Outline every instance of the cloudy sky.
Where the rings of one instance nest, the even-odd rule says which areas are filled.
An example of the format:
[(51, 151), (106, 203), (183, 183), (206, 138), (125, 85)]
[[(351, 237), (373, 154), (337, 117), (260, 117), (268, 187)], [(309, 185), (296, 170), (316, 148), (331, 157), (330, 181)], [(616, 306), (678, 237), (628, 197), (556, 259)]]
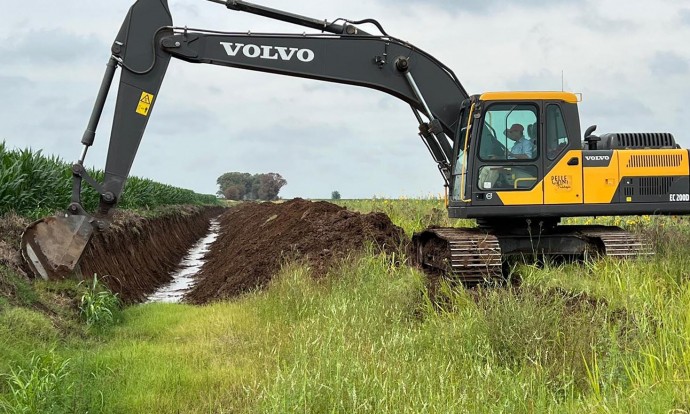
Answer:
[[(372, 0), (364, 2), (325, 0), (256, 0), (261, 4), (321, 19), (376, 17), (391, 35), (407, 40), (435, 56), (454, 70), (470, 94), (499, 90), (560, 90), (563, 71), (565, 89), (584, 94), (580, 109), (583, 128), (597, 123), (599, 132), (668, 131), (685, 147), (690, 147), (690, 36), (690, 2), (683, 0), (634, 1), (620, 0)], [(336, 189), (346, 198), (381, 196), (422, 196), (442, 192), (442, 179), (416, 133), (417, 125), (408, 105), (379, 91), (208, 65), (193, 65), (177, 61), (171, 64), (131, 173), (205, 193), (216, 193), (216, 178), (226, 171), (279, 172), (289, 183), (280, 195), (287, 197), (327, 198)], [(73, 0), (20, 2), (3, 0), (3, 24), (0, 29), (0, 138), (11, 147), (30, 147), (74, 161), (80, 153), (80, 143), (109, 54), (110, 46), (131, 3), (126, 0), (99, 1)], [(169, 0), (176, 25), (221, 30), (263, 32), (304, 32), (304, 28), (229, 10), (205, 0)], [(114, 92), (110, 99), (87, 163), (100, 168), (104, 167)]]

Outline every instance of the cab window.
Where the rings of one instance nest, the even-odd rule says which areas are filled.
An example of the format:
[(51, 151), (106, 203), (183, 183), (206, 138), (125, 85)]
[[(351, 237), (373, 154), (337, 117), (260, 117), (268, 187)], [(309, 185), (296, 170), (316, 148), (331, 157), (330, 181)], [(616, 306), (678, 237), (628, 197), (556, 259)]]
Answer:
[(478, 186), (480, 190), (527, 190), (531, 189), (536, 185), (538, 172), (536, 166), (530, 165), (508, 166), (504, 165), (487, 165), (481, 167), (479, 171)]
[(537, 158), (538, 152), (538, 136), (537, 109), (534, 105), (526, 104), (494, 104), (489, 107), (485, 114), (480, 137), (479, 156), (483, 161), (504, 160), (533, 160)]
[(546, 115), (546, 132), (547, 156), (549, 160), (553, 160), (568, 147), (568, 139), (562, 112), (560, 107), (557, 105), (551, 104), (547, 106)]

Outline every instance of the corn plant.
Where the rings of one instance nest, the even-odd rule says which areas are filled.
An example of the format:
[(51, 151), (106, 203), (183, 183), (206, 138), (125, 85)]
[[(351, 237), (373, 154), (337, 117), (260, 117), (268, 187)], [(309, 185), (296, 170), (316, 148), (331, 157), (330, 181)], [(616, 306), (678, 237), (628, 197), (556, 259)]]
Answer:
[[(71, 165), (57, 157), (44, 156), (41, 152), (29, 149), (19, 150), (8, 150), (4, 142), (0, 142), (0, 215), (12, 211), (22, 215), (37, 218), (64, 208), (69, 204), (71, 193)], [(190, 204), (218, 204), (216, 196), (198, 194), (192, 191), (136, 177), (129, 177), (120, 201), (121, 208), (152, 208), (163, 205)], [(87, 210), (92, 211), (97, 208), (99, 197), (96, 191), (85, 184), (82, 191), (82, 203)], [(99, 182), (103, 181), (104, 171), (89, 169), (89, 174)]]
[(96, 274), (94, 274), (92, 282), (86, 287), (86, 291), (81, 297), (79, 309), (82, 317), (89, 327), (94, 326), (106, 326), (113, 323), (116, 319), (116, 315), (120, 308), (120, 301), (116, 294), (111, 292), (100, 283)]

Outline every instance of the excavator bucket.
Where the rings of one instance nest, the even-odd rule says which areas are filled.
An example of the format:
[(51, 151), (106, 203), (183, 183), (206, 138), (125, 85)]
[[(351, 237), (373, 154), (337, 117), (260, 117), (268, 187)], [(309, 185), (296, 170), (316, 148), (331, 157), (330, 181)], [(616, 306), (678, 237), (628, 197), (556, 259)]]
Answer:
[(87, 245), (93, 234), (93, 228), (88, 217), (79, 215), (69, 215), (65, 214), (46, 218), (36, 221), (27, 228), (22, 235), (21, 248), (24, 258), (35, 275), (47, 280), (59, 280), (68, 277), (78, 263)]

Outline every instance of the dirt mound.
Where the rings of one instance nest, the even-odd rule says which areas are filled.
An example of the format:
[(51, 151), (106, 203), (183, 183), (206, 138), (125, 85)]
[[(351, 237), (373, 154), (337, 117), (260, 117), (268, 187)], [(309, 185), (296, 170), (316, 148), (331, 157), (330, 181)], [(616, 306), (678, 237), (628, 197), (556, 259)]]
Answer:
[(404, 231), (393, 224), (384, 213), (359, 214), (327, 202), (311, 202), (300, 199), (295, 199), (284, 203), (245, 203), (226, 212), (220, 218), (221, 230), (218, 238), (213, 245), (199, 274), (197, 285), (186, 295), (186, 300), (193, 303), (202, 303), (234, 296), (266, 285), (279, 269), (282, 261), (288, 259), (307, 260), (314, 276), (322, 276), (334, 261), (362, 248), (367, 241), (371, 241), (384, 250), (390, 252), (407, 243)]

